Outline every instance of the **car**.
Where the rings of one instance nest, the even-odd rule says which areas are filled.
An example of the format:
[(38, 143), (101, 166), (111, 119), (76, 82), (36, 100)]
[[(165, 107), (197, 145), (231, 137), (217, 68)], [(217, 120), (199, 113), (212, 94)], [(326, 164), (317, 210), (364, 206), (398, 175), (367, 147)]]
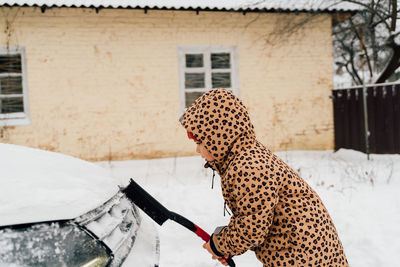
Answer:
[(159, 265), (159, 238), (154, 223), (146, 216), (142, 216), (137, 207), (126, 198), (121, 187), (106, 169), (84, 160), (53, 152), (9, 144), (0, 143), (0, 266), (124, 266), (153, 267)]

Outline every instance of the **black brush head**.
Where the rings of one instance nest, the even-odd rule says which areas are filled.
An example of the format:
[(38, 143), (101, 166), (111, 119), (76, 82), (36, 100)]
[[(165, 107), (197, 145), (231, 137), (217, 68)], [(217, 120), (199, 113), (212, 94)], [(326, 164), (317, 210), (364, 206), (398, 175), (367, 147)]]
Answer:
[(132, 179), (130, 179), (130, 184), (125, 188), (121, 190), (135, 205), (141, 209), (157, 223), (161, 226), (166, 220), (170, 219), (170, 211), (167, 209), (149, 194)]

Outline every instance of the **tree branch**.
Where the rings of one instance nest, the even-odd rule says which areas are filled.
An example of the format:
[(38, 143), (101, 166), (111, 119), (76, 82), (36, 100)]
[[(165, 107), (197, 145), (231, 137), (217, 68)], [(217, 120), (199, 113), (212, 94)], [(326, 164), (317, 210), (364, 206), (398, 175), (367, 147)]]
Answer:
[(382, 83), (386, 81), (395, 71), (399, 66), (400, 54), (400, 46), (396, 44), (393, 41), (392, 47), (393, 53), (388, 63), (381, 74), (380, 75), (375, 82), (376, 83)]
[(391, 32), (395, 32), (396, 28), (397, 14), (397, 0), (391, 0), (392, 11), (391, 18)]
[(374, 9), (372, 9), (369, 5), (362, 2), (357, 1), (353, 0), (344, 0), (344, 2), (347, 2), (359, 5), (366, 8), (372, 14), (376, 15), (380, 18), (387, 28), (388, 29), (390, 30), (390, 26), (382, 16), (378, 11), (378, 8)]

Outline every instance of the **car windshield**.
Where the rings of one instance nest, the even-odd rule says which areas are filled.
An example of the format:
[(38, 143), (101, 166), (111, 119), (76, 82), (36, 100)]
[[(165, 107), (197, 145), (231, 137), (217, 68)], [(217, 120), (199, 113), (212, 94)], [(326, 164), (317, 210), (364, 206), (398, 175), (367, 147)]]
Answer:
[(6, 265), (9, 266), (88, 266), (106, 266), (109, 260), (109, 256), (106, 248), (97, 240), (93, 238), (86, 232), (76, 225), (66, 222), (54, 222), (52, 223), (42, 223), (25, 226), (13, 227), (4, 228), (0, 229), (0, 266)]

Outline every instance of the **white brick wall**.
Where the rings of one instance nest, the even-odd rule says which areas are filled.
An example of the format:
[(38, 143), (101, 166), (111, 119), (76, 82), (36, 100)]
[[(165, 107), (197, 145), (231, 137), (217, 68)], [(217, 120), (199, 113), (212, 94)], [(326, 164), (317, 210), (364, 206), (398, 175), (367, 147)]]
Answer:
[(274, 150), (291, 149), (331, 149), (333, 145), (332, 107), (328, 97), (332, 86), (332, 52), (330, 15), (321, 15), (318, 20), (290, 38), (273, 44), (266, 44), (265, 37), (274, 29), (276, 20), (281, 22), (299, 15), (260, 14), (256, 13), (202, 12), (198, 15), (189, 11), (148, 11), (147, 15), (141, 10), (103, 9), (97, 14), (93, 9), (61, 8), (47, 9), (44, 14), (37, 8), (10, 8), (0, 7), (6, 19), (0, 22), (0, 46), (13, 45), (24, 46), (26, 50), (31, 119), (31, 125), (11, 127), (1, 130), (3, 134), (1, 141), (53, 150), (91, 160), (142, 158), (189, 155), (194, 153), (194, 147), (177, 121), (180, 115), (178, 57), (178, 46), (191, 45), (217, 45), (236, 46), (238, 50), (239, 65), (240, 95), (249, 108), (259, 139)]

